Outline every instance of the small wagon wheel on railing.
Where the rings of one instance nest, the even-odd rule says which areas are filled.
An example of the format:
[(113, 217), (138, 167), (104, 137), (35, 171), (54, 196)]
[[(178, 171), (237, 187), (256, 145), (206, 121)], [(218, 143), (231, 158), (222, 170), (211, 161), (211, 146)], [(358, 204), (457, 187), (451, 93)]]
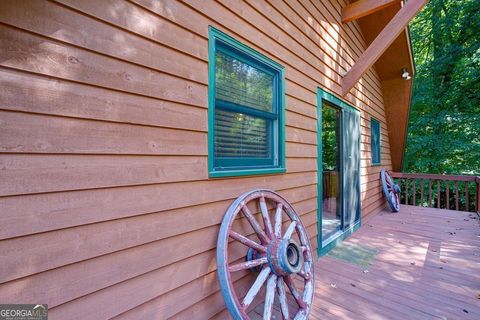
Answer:
[(401, 190), (398, 184), (395, 184), (389, 173), (384, 169), (381, 170), (382, 189), (392, 211), (393, 212), (399, 212), (400, 208), (400, 194)]
[[(261, 189), (248, 192), (242, 195), (233, 202), (228, 209), (223, 219), (218, 238), (217, 247), (217, 271), (222, 294), (227, 307), (233, 318), (237, 320), (245, 320), (250, 319), (249, 312), (256, 312), (263, 315), (263, 319), (271, 319), (275, 301), (278, 302), (276, 310), (280, 310), (283, 319), (307, 319), (313, 298), (314, 282), (313, 254), (306, 230), (292, 206), (282, 197), (273, 191)], [(238, 278), (250, 280), (249, 273), (253, 273), (255, 279), (245, 285), (238, 285)], [(255, 217), (256, 211), (260, 211), (261, 220)], [(259, 310), (263, 304), (263, 311)]]

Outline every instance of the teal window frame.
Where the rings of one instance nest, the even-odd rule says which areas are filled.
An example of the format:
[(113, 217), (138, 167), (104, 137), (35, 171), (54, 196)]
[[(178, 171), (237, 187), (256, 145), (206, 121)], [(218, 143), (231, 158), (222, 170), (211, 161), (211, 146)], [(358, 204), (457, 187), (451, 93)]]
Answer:
[[(380, 138), (381, 134), (381, 129), (380, 122), (376, 119), (372, 117), (371, 116), (370, 125), (370, 138), (371, 158), (371, 162), (373, 166), (376, 166), (381, 165), (381, 142)], [(375, 134), (377, 137), (378, 145), (375, 146), (373, 142), (373, 138), (372, 138)], [(378, 152), (378, 161), (376, 161), (375, 156), (374, 152)]]
[[(286, 172), (285, 163), (285, 72), (283, 66), (214, 27), (209, 26), (209, 49), (208, 118), (208, 169), (210, 178), (282, 173)], [(272, 113), (245, 106), (216, 99), (215, 77), (216, 63), (215, 55), (218, 50), (225, 54), (250, 65), (273, 76), (274, 80), (273, 89), (273, 106)], [(271, 140), (269, 142), (270, 158), (261, 159), (249, 158), (232, 158), (219, 160), (215, 159), (215, 112), (216, 108), (228, 111), (246, 114), (268, 120)]]

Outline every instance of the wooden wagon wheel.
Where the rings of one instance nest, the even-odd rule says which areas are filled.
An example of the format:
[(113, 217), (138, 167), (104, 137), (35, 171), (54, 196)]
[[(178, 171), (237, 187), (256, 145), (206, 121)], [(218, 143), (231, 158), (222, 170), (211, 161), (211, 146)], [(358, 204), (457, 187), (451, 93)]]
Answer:
[(383, 191), (387, 200), (392, 211), (393, 212), (399, 212), (400, 208), (400, 192), (401, 190), (397, 183), (396, 185), (393, 180), (389, 174), (385, 169), (382, 169), (381, 174), (382, 185)]
[[(263, 299), (262, 287), (265, 291), (263, 306), (263, 319), (271, 319), (275, 298), (279, 303), (283, 319), (307, 319), (313, 298), (314, 281), (313, 254), (306, 230), (292, 206), (283, 198), (275, 192), (261, 189), (248, 192), (242, 195), (233, 202), (228, 209), (223, 219), (218, 238), (217, 247), (217, 271), (222, 294), (227, 307), (233, 318), (237, 320), (245, 320), (250, 319), (249, 313), (253, 307), (252, 302)], [(235, 274), (240, 272), (247, 273), (254, 272), (256, 279), (243, 290), (237, 290), (234, 280)], [(246, 254), (229, 261), (229, 250), (235, 246), (246, 250)], [(262, 223), (256, 220), (253, 207), (259, 209)], [(239, 231), (242, 220), (245, 231)]]

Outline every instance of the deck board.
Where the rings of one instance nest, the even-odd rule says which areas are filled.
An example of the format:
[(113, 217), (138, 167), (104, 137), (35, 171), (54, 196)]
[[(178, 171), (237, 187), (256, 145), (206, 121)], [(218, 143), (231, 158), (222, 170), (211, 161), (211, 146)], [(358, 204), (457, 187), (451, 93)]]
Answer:
[(480, 249), (480, 228), (479, 221), (475, 215), (470, 213), (409, 206), (403, 206), (400, 213), (394, 214), (385, 211), (366, 221), (361, 229), (344, 242), (348, 244), (358, 244), (378, 251), (371, 265), (367, 268), (327, 256), (320, 258), (316, 265), (316, 283), (314, 303), (310, 318), (315, 319), (326, 318), (349, 319), (480, 319)]

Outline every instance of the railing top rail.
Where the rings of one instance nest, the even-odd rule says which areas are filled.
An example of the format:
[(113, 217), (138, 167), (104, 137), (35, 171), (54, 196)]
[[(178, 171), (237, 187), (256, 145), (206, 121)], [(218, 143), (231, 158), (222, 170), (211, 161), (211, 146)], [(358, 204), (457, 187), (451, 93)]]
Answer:
[(473, 176), (465, 175), (453, 175), (431, 174), (424, 174), (410, 173), (390, 172), (390, 175), (394, 178), (420, 179), (432, 180), (455, 181), (478, 182), (480, 181), (480, 177), (472, 175)]

